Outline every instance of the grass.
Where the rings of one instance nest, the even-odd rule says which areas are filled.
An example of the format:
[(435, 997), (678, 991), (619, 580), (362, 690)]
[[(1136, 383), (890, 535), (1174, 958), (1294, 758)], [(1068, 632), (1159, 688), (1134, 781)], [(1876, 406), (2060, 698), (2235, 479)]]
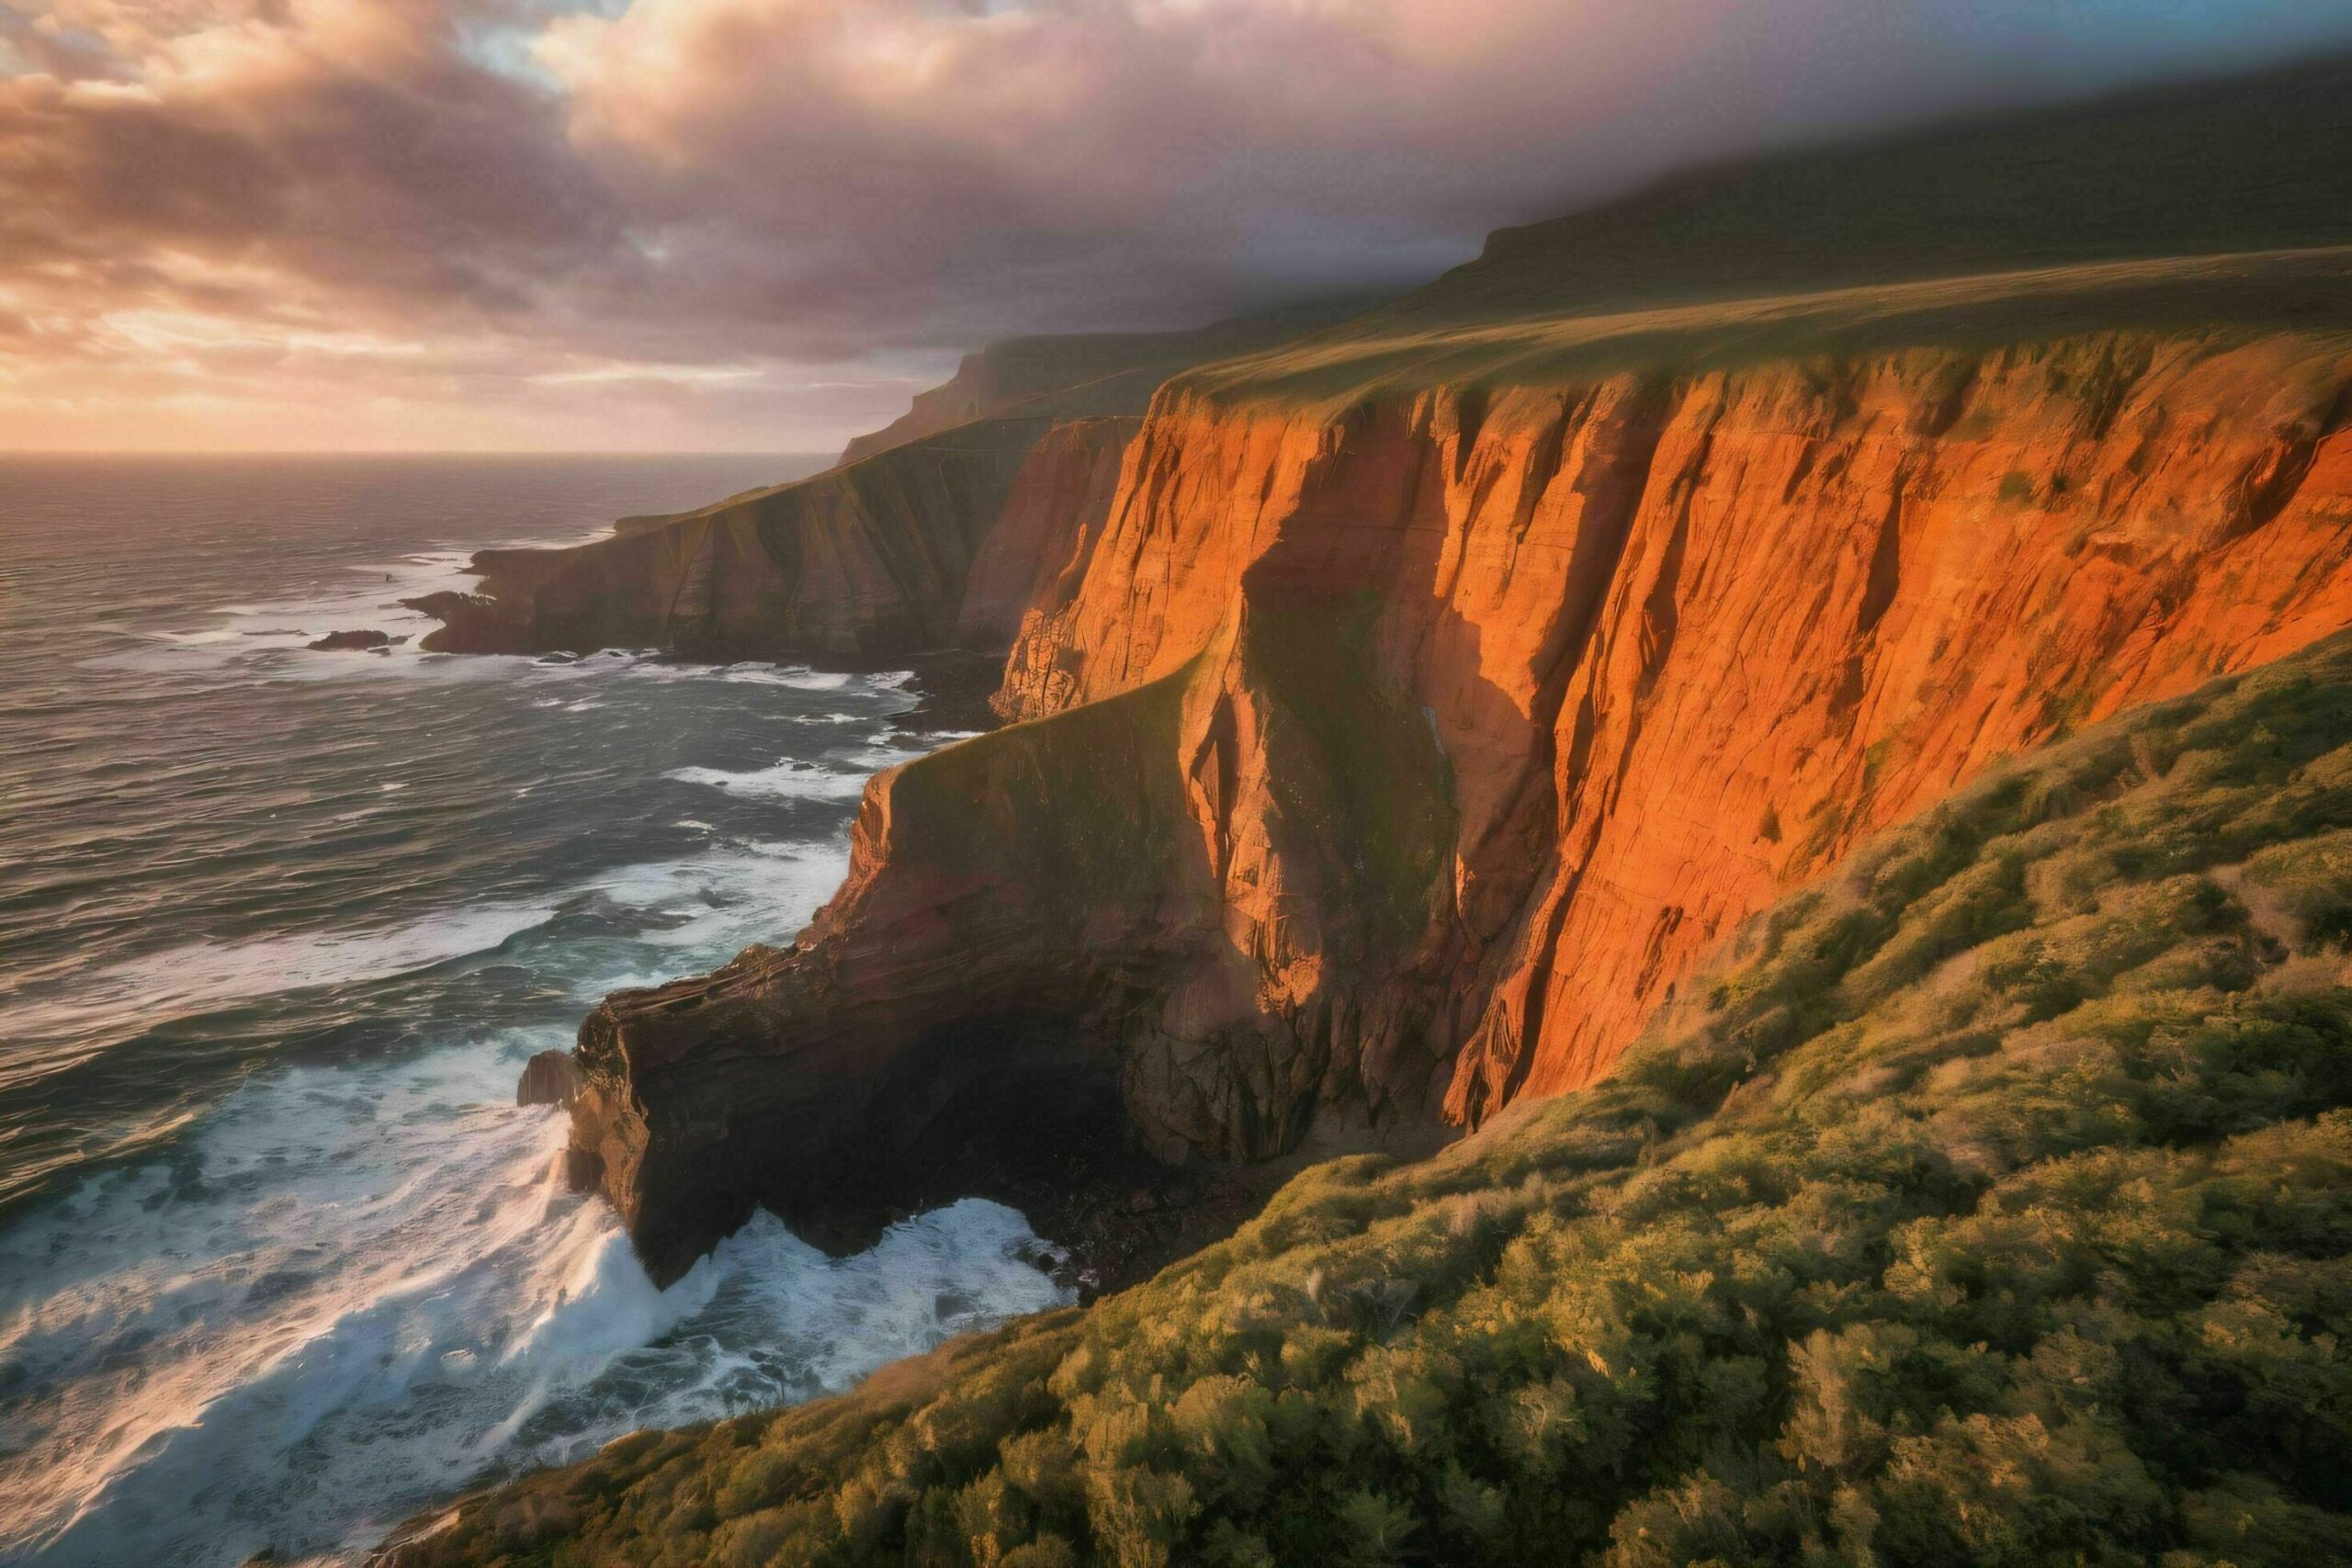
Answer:
[(2011, 344), (2102, 334), (2187, 336), (2217, 350), (2274, 333), (2309, 338), (2323, 353), (2340, 355), (2352, 341), (2352, 245), (2305, 250), (2098, 263), (1789, 292), (1624, 310), (1567, 310), (1430, 322), (1368, 317), (1350, 329), (1176, 376), (1169, 387), (1217, 402), (1261, 401), (1333, 409), (1369, 398), (1431, 388), (1567, 384), (1626, 373), (1703, 374), (1794, 359), (1827, 377), (1859, 357), (1921, 349), (1982, 354)]
[(2352, 640), (2340, 639), (2184, 699), (2119, 718), (1985, 779), (1750, 923), (1668, 1006), (1613, 1077), (1588, 1093), (1521, 1108), (1430, 1161), (1340, 1160), (1305, 1172), (1236, 1236), (1091, 1309), (1029, 1319), (885, 1373), (843, 1398), (616, 1443), (592, 1461), (481, 1494), (401, 1558), (404, 1563), (1065, 1564), (1543, 1563), (2291, 1564), (2352, 1557), (2352, 993), (2345, 984), (2352, 887)]
[(1962, 119), (1884, 141), (1809, 147), (1679, 174), (1611, 202), (1491, 236), (1482, 256), (1413, 292), (1288, 344), (1175, 376), (1170, 384), (1216, 400), (1266, 399), (1317, 404), (1444, 385), (1548, 384), (1627, 371), (1702, 372), (1789, 357), (1836, 358), (1917, 347), (1969, 349), (2114, 330), (2163, 333), (2335, 333), (2352, 318), (2352, 55), (2245, 75), (2148, 88), (2042, 111)]

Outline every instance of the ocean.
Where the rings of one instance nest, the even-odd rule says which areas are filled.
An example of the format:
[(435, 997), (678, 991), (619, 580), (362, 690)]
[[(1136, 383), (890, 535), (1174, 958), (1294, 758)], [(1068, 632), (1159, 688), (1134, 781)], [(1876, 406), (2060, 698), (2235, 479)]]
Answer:
[[(623, 514), (679, 509), (816, 468), (817, 459), (719, 458), (0, 458), (0, 1563), (232, 1565), (266, 1550), (287, 1561), (348, 1562), (416, 1509), (518, 1469), (581, 1456), (622, 1432), (808, 1398), (949, 1336), (1069, 1299), (1029, 1262), (1031, 1233), (1013, 1211), (974, 1200), (900, 1224), (867, 1254), (831, 1260), (761, 1215), (666, 1292), (650, 1285), (605, 1207), (561, 1190), (560, 1113), (513, 1105), (514, 1076), (531, 1053), (563, 1044), (604, 992), (708, 968), (752, 941), (788, 939), (845, 870), (847, 821), (869, 773), (952, 739), (926, 729), (904, 674), (846, 675), (771, 664), (686, 665), (621, 649), (573, 660), (424, 655), (401, 598), (457, 586), (475, 547), (582, 538)], [(410, 639), (384, 653), (307, 651), (324, 632), (367, 627)]]

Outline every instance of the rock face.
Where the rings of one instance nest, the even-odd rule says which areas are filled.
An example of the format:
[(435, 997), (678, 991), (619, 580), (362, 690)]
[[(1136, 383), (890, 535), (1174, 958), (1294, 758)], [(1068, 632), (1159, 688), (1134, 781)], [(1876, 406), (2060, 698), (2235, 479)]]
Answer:
[[(1981, 351), (1916, 350), (1832, 367), (1788, 363), (1698, 375), (1626, 374), (1565, 389), (1429, 392), (1345, 412), (1225, 406), (1179, 391), (1166, 398), (1129, 463), (1130, 481), (1071, 608), (1032, 619), (1000, 700), (1015, 716), (1056, 711), (1155, 679), (1207, 647), (1271, 592), (1377, 603), (1364, 636), (1363, 674), (1427, 716), (1458, 814), (1433, 942), (1448, 949), (1448, 1117), (1473, 1123), (1521, 1093), (1550, 1094), (1591, 1081), (1713, 935), (1880, 828), (1941, 796), (1993, 760), (2118, 710), (2287, 652), (2352, 621), (2352, 356), (2339, 340), (2271, 336), (2232, 346), (2135, 333)], [(1295, 914), (1236, 896), (1251, 935), (1296, 925)]]
[(517, 1106), (554, 1105), (569, 1108), (579, 1079), (574, 1055), (569, 1051), (551, 1050), (536, 1053), (527, 1062), (517, 1084), (516, 1100)]
[(472, 562), (484, 580), (476, 594), (440, 592), (411, 603), (446, 624), (424, 640), (428, 650), (494, 653), (593, 650), (610, 646), (657, 647), (704, 657), (793, 657), (856, 664), (956, 647), (965, 626), (1009, 631), (1023, 605), (996, 603), (1019, 590), (1016, 572), (989, 565), (983, 605), (967, 614), (966, 584), (976, 563), (1002, 562), (987, 542), (1008, 512), (1024, 548), (1049, 554), (1100, 521), (1082, 505), (1101, 471), (1136, 426), (1135, 421), (987, 421), (890, 449), (844, 468), (672, 519), (639, 522), (605, 538), (571, 548), (481, 551)]
[(1589, 1083), (1719, 931), (2004, 755), (2352, 625), (2352, 345), (2333, 333), (2111, 331), (1965, 347), (1923, 345), (1714, 368), (1657, 362), (1521, 385), (1430, 385), (1315, 401), (1211, 376), (1172, 383), (1129, 448), (1106, 523), (1063, 558), (1077, 579), (1031, 604), (998, 702), (1023, 723), (878, 777), (860, 813), (850, 882), (790, 950), (753, 949), (715, 976), (610, 998), (582, 1030), (577, 1158), (619, 1205), (657, 1277), (674, 1272), (760, 1202), (831, 1242), (860, 1240), (897, 1205), (977, 1190), (1038, 1150), (1116, 1152), (1115, 1125), (1160, 1160), (1248, 1160), (1477, 1122), (1514, 1099)]
[(1071, 598), (1084, 574), (1117, 491), (1124, 453), (1141, 425), (1140, 418), (1105, 417), (1057, 423), (1048, 429), (1030, 453), (968, 569), (953, 636), (958, 647), (1001, 650), (1010, 646), (1030, 611), (1057, 611)]

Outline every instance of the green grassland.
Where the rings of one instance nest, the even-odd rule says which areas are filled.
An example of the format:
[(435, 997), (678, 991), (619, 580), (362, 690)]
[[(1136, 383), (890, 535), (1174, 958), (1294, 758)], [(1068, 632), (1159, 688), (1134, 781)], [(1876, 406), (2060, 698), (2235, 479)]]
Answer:
[(1035, 1317), (888, 1370), (846, 1397), (616, 1443), (591, 1461), (472, 1497), (399, 1559), (413, 1564), (2307, 1564), (2352, 1558), (2352, 639), (2342, 638), (2181, 700), (2126, 716), (1994, 773), (1748, 924), (1669, 1005), (1612, 1077), (1590, 1091), (1523, 1108), (1423, 1163), (1353, 1158), (1310, 1168), (1235, 1236), (1091, 1309)]

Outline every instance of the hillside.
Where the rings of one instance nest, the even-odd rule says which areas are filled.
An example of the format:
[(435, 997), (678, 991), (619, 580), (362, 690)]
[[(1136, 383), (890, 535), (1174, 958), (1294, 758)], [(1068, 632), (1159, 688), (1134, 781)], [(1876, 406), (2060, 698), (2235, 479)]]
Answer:
[(1254, 351), (1345, 319), (1371, 301), (1345, 300), (1260, 312), (1175, 332), (1046, 334), (1003, 340), (966, 356), (950, 380), (916, 395), (910, 412), (881, 430), (854, 438), (843, 450), (841, 463), (850, 465), (895, 446), (983, 420), (1043, 417), (1059, 420), (1141, 416), (1160, 382), (1176, 370)]
[(1933, 124), (1900, 137), (1837, 142), (1683, 172), (1623, 198), (1544, 222), (1496, 231), (1479, 258), (1359, 319), (1347, 330), (1373, 334), (1442, 321), (1615, 310), (2086, 263), (2352, 244), (2352, 166), (2335, 153), (2352, 133), (2352, 58), (2335, 58), (2245, 75), (2153, 86), (2070, 105)]
[(1579, 1095), (1517, 1108), (1424, 1163), (1339, 1160), (1296, 1179), (1239, 1235), (1091, 1309), (1045, 1315), (888, 1370), (845, 1398), (614, 1443), (593, 1460), (469, 1498), (387, 1554), (390, 1564), (969, 1563), (1008, 1568), (1084, 1563), (2042, 1563), (2306, 1564), (2352, 1556), (2352, 641), (2341, 637), (1996, 769), (1747, 925), (1675, 997), (1610, 1078)]

